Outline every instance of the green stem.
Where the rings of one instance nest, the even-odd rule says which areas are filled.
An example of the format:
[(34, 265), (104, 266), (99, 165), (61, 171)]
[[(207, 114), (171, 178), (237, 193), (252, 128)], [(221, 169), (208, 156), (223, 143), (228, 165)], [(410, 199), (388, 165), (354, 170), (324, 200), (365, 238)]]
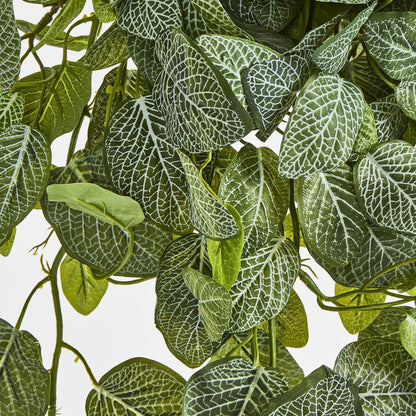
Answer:
[(260, 366), (259, 348), (258, 344), (257, 327), (254, 327), (252, 330), (253, 336), (251, 341), (252, 343), (253, 362), (256, 367)]
[(331, 306), (325, 305), (320, 297), (317, 297), (318, 305), (323, 309), (329, 311), (341, 312), (346, 311), (364, 312), (365, 311), (376, 311), (390, 308), (396, 306), (402, 305), (408, 302), (408, 300), (402, 300), (391, 302), (379, 304), (375, 304), (359, 306)]
[(101, 27), (101, 23), (95, 14), (94, 16), (93, 14), (93, 18), (90, 30), (89, 39), (88, 37), (87, 51), (95, 41), (100, 31)]
[(300, 280), (307, 286), (309, 290), (310, 290), (319, 298), (327, 301), (331, 301), (331, 298), (325, 295), (321, 292), (319, 288), (313, 280), (304, 270), (300, 270), (299, 275)]
[(62, 313), (59, 296), (58, 281), (58, 270), (60, 263), (65, 255), (65, 251), (62, 247), (55, 258), (49, 275), (51, 283), (52, 294), (55, 313), (56, 321), (56, 341), (50, 373), (50, 384), (49, 405), (48, 416), (55, 416), (56, 412), (57, 394), (56, 396), (57, 384), (57, 379), (59, 363), (62, 348), (63, 338), (63, 322)]
[(113, 284), (120, 285), (132, 285), (137, 284), (154, 279), (156, 278), (154, 277), (148, 277), (144, 278), (141, 278), (123, 281), (116, 280), (112, 278), (107, 278), (108, 282)]
[(276, 332), (277, 334), (276, 322), (274, 318), (268, 321), (269, 335), (270, 357), (270, 366), (274, 369), (277, 365), (277, 353)]
[(92, 371), (87, 362), (81, 353), (74, 347), (70, 345), (63, 341), (62, 343), (62, 347), (74, 353), (77, 357), (82, 363), (94, 386), (98, 386), (98, 382), (92, 372)]
[(294, 240), (294, 244), (296, 248), (297, 251), (299, 251), (300, 245), (300, 231), (298, 217), (296, 208), (295, 203), (295, 194), (294, 181), (295, 180), (291, 179), (289, 180), (290, 184), (290, 205), (289, 205), (293, 231)]
[(21, 311), (18, 319), (15, 326), (16, 329), (19, 329), (20, 327), (26, 312), (29, 304), (33, 296), (38, 289), (42, 288), (42, 286), (50, 280), (50, 279), (49, 275), (36, 284), (36, 285), (29, 294), (25, 302)]
[(375, 12), (379, 12), (380, 11), (386, 7), (390, 4), (391, 4), (393, 0), (387, 0), (385, 1), (375, 9)]
[(67, 155), (66, 163), (67, 165), (70, 161), (75, 151), (75, 149), (79, 135), (84, 119), (84, 118), (88, 111), (87, 106), (85, 106), (82, 113), (77, 125), (74, 129), (72, 133), (70, 142)]
[[(251, 341), (253, 336), (253, 332), (251, 330), (249, 334), (243, 341), (242, 341), (236, 346), (226, 354), (226, 357), (234, 356), (236, 352), (243, 348), (246, 345)], [(234, 338), (238, 341), (237, 337), (235, 335)]]
[(105, 122), (105, 126), (107, 126), (108, 122), (110, 119), (111, 115), (112, 103), (115, 97), (116, 92), (119, 90), (121, 83), (122, 78), (123, 78), (126, 67), (126, 60), (119, 65), (113, 87), (111, 89), (110, 95), (107, 103), (106, 110)]

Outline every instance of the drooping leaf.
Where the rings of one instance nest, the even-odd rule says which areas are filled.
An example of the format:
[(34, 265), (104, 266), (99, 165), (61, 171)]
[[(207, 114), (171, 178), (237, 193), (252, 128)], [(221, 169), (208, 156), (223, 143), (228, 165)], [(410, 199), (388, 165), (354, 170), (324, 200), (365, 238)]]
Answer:
[(412, 145), (402, 141), (396, 141), (383, 143), (373, 148), (354, 168), (354, 178), (356, 185), (356, 191), (363, 208), (370, 219), (381, 226), (401, 232), (416, 234), (416, 151)]
[(14, 241), (16, 232), (16, 228), (13, 228), (0, 247), (0, 255), (6, 257), (10, 254)]
[(400, 325), (399, 329), (401, 342), (404, 347), (411, 356), (416, 360), (416, 309), (411, 309), (406, 312), (406, 318)]
[(13, 125), (21, 124), (23, 116), (24, 108), (24, 99), (22, 95), (18, 93), (11, 94), (5, 95), (0, 95), (0, 131), (4, 130)]
[(42, 134), (24, 125), (17, 125), (0, 132), (0, 244), (4, 243), (12, 229), (26, 217), (39, 200), (45, 188), (50, 169), (51, 155), (49, 146)]
[(416, 414), (415, 400), (416, 388), (415, 380), (416, 368), (416, 361), (410, 356), (399, 342), (378, 339), (374, 338), (352, 343), (346, 346), (338, 356), (334, 368), (336, 372), (347, 378), (358, 387), (361, 403), (366, 415), (377, 416), (395, 415), (412, 416)]
[(178, 234), (183, 234), (191, 231), (194, 227), (190, 224), (186, 174), (182, 167), (181, 160), (169, 138), (166, 134), (163, 118), (155, 106), (150, 95), (134, 100), (124, 101), (112, 118), (105, 135), (105, 156), (111, 179), (117, 190), (123, 194), (129, 196), (139, 202), (148, 218)]
[(395, 90), (395, 95), (397, 102), (402, 110), (406, 115), (416, 121), (416, 81), (402, 81)]
[(401, 323), (406, 319), (406, 315), (404, 311), (400, 309), (392, 309), (388, 310), (383, 310), (371, 324), (366, 328), (360, 332), (358, 336), (358, 340), (361, 341), (365, 339), (377, 337), (400, 342), (400, 337), (399, 328)]
[(371, 147), (378, 142), (378, 136), (375, 118), (370, 106), (366, 102), (365, 108), (364, 119), (360, 129), (353, 147), (353, 152), (360, 154), (366, 154)]
[(0, 320), (0, 372), (1, 376), (0, 391), (0, 413), (5, 415), (22, 416), (30, 415), (33, 416), (44, 416), (48, 410), (49, 392), (49, 374), (42, 364), (39, 342), (29, 333), (15, 328), (1, 318)]
[(156, 50), (163, 69), (157, 80), (153, 90), (153, 97), (166, 121), (167, 132), (176, 147), (195, 153), (217, 150), (240, 139), (251, 131), (252, 123), (247, 111), (243, 108), (227, 83), (219, 72), (203, 55), (197, 46), (185, 35), (179, 31), (172, 30), (164, 33), (156, 42)]
[(201, 273), (189, 267), (182, 268), (182, 275), (187, 287), (198, 301), (199, 312), (206, 331), (210, 340), (217, 341), (221, 339), (228, 326), (229, 321), (231, 317), (232, 303), (230, 295), (227, 289), (226, 289), (212, 278)]
[(81, 314), (86, 315), (90, 314), (98, 305), (106, 292), (108, 285), (108, 281), (105, 279), (99, 280), (95, 279), (89, 267), (70, 257), (66, 256), (60, 266), (60, 273), (62, 289), (65, 296), (74, 309)]
[(99, 20), (103, 23), (108, 23), (114, 20), (115, 18), (115, 12), (113, 9), (113, 4), (109, 3), (104, 0), (92, 0), (94, 11)]
[(192, 376), (186, 385), (184, 397), (184, 413), (188, 416), (207, 416), (215, 414), (233, 416), (243, 415), (259, 416), (262, 409), (273, 397), (290, 389), (284, 377), (276, 369), (260, 367), (256, 367), (248, 360), (241, 358), (226, 358), (214, 362), (207, 365)]
[(182, 396), (184, 391), (185, 381), (181, 376), (169, 368), (155, 361), (144, 358), (133, 358), (122, 363), (113, 368), (102, 377), (87, 397), (85, 408), (87, 416), (163, 415), (178, 416), (182, 415)]
[(340, 266), (348, 264), (359, 252), (366, 233), (366, 220), (359, 208), (357, 199), (355, 195), (352, 171), (348, 165), (342, 165), (328, 173), (319, 173), (300, 180), (297, 190), (299, 215), (299, 220), (302, 227), (302, 232), (308, 246), (321, 257), (329, 262)]
[(351, 83), (333, 75), (321, 75), (306, 85), (298, 97), (283, 138), (280, 153), (279, 173), (290, 178), (297, 178), (331, 170), (345, 162), (349, 157), (358, 133), (364, 118), (365, 108), (364, 100), (358, 87)]
[(363, 27), (361, 32), (363, 40), (371, 57), (386, 74), (392, 78), (398, 80), (410, 80), (416, 76), (416, 13), (412, 12), (381, 12), (379, 13), (374, 13)]

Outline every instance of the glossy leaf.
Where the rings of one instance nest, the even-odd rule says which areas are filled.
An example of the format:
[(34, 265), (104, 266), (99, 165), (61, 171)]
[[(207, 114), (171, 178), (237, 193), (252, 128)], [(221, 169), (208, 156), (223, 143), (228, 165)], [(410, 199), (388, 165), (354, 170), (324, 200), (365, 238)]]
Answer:
[(1, 376), (0, 393), (1, 398), (0, 405), (0, 412), (5, 415), (22, 416), (30, 415), (33, 416), (44, 416), (48, 409), (49, 391), (49, 372), (43, 367), (39, 343), (30, 333), (15, 328), (5, 321), (0, 318), (0, 372)]
[(16, 232), (16, 228), (13, 228), (12, 230), (6, 238), (0, 247), (0, 255), (7, 257), (10, 253), (13, 246), (14, 241)]
[(402, 81), (395, 90), (395, 96), (398, 104), (405, 114), (412, 119), (416, 120), (416, 81)]
[(374, 321), (366, 328), (359, 333), (358, 338), (359, 341), (366, 339), (375, 337), (400, 342), (400, 337), (399, 328), (401, 323), (406, 319), (406, 315), (404, 311), (396, 308), (397, 309), (384, 310), (380, 313)]
[(98, 385), (93, 388), (87, 398), (85, 408), (87, 416), (123, 416), (128, 414), (135, 415), (159, 415), (180, 416), (182, 412), (182, 397), (184, 389), (185, 381), (181, 376), (169, 368), (155, 361), (144, 358), (133, 358), (118, 365), (105, 374), (99, 381)]
[(399, 328), (400, 336), (401, 341), (404, 347), (411, 356), (416, 360), (416, 309), (412, 309), (407, 312), (406, 319), (401, 323)]
[(4, 130), (13, 125), (21, 124), (23, 116), (24, 108), (24, 99), (22, 95), (18, 93), (14, 93), (8, 95), (0, 96), (0, 131)]

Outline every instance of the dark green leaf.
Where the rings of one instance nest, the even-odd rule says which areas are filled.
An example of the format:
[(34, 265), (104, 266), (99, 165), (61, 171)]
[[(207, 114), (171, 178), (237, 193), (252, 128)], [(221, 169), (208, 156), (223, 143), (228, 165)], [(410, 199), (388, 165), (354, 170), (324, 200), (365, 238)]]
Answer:
[(409, 354), (416, 360), (416, 309), (406, 310), (406, 318), (400, 325), (399, 329), (401, 342)]
[(14, 93), (2, 96), (0, 94), (0, 131), (4, 130), (13, 125), (21, 124), (23, 116), (24, 108), (24, 99), (21, 93)]
[(182, 9), (183, 21), (183, 31), (189, 36), (194, 39), (201, 35), (211, 33), (211, 31), (206, 24), (204, 20), (193, 4), (191, 0), (179, 0)]
[(358, 336), (358, 340), (361, 341), (365, 339), (377, 337), (400, 342), (400, 338), (399, 327), (402, 322), (406, 319), (406, 315), (404, 311), (400, 309), (392, 309), (388, 310), (383, 310), (371, 324), (367, 328), (360, 332)]
[(6, 238), (0, 247), (0, 255), (6, 257), (10, 254), (14, 241), (16, 232), (16, 228), (13, 228), (12, 230)]
[(353, 152), (360, 154), (366, 154), (371, 147), (378, 142), (378, 137), (376, 124), (374, 116), (370, 106), (366, 102), (365, 106), (365, 110), (364, 119), (358, 134), (353, 148)]
[(395, 95), (397, 102), (403, 111), (406, 115), (416, 121), (416, 81), (402, 81), (395, 90)]

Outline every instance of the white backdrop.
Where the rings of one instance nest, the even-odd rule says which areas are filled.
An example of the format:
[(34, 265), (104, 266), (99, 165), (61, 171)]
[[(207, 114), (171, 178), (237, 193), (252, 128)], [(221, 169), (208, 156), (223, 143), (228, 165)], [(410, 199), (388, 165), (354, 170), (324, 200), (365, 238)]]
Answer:
[[(154, 312), (155, 300), (154, 280), (132, 286), (120, 286), (110, 285), (102, 301), (96, 310), (86, 317), (75, 312), (61, 293), (61, 298), (64, 320), (64, 340), (80, 350), (88, 362), (97, 379), (114, 366), (131, 357), (144, 357), (159, 361), (175, 370), (187, 379), (196, 370), (188, 368), (174, 358), (165, 345), (162, 335), (154, 326)], [(0, 257), (2, 286), (0, 293), (0, 317), (14, 325), (27, 295), (36, 283), (44, 277), (40, 264), (40, 255), (35, 256), (29, 253), (30, 248), (44, 240), (49, 233), (48, 224), (43, 218), (41, 211), (34, 211), (18, 226), (15, 243), (9, 258)], [(356, 338), (345, 331), (337, 314), (320, 310), (313, 295), (300, 282), (296, 282), (295, 288), (303, 301), (308, 314), (310, 335), (308, 345), (302, 349), (290, 349), (306, 375), (322, 364), (331, 366), (342, 347)], [(64, 416), (85, 415), (84, 405), (91, 383), (80, 362), (74, 362), (74, 354), (63, 349), (59, 370), (58, 389), (58, 413)], [(50, 368), (55, 341), (55, 322), (50, 287), (47, 283), (33, 298), (21, 328), (33, 334), (40, 342), (45, 367)], [(16, 18), (37, 23), (48, 9), (19, 0), (14, 0)], [(59, 166), (65, 163), (69, 135), (54, 140), (53, 147), (53, 163)], [(60, 63), (61, 49), (45, 46), (39, 53), (45, 65), (50, 66)], [(319, 277), (318, 284), (325, 293), (332, 294), (334, 285), (325, 272), (313, 262), (309, 262)], [(60, 246), (55, 235), (42, 253), (45, 259), (51, 264)], [(38, 71), (37, 65), (32, 58), (28, 58), (23, 66), (21, 77)], [(105, 70), (93, 73), (93, 93), (97, 90)], [(86, 124), (80, 134), (79, 149), (86, 140)], [(270, 146), (278, 152), (279, 136), (271, 140)], [(69, 60), (78, 60), (82, 54), (69, 51)], [(89, 0), (84, 11), (88, 15), (93, 9)], [(87, 31), (90, 25), (85, 25), (77, 31)], [(309, 257), (305, 250), (301, 257)], [(27, 46), (26, 41), (22, 46), (24, 51)], [(250, 141), (258, 143), (254, 137)]]

